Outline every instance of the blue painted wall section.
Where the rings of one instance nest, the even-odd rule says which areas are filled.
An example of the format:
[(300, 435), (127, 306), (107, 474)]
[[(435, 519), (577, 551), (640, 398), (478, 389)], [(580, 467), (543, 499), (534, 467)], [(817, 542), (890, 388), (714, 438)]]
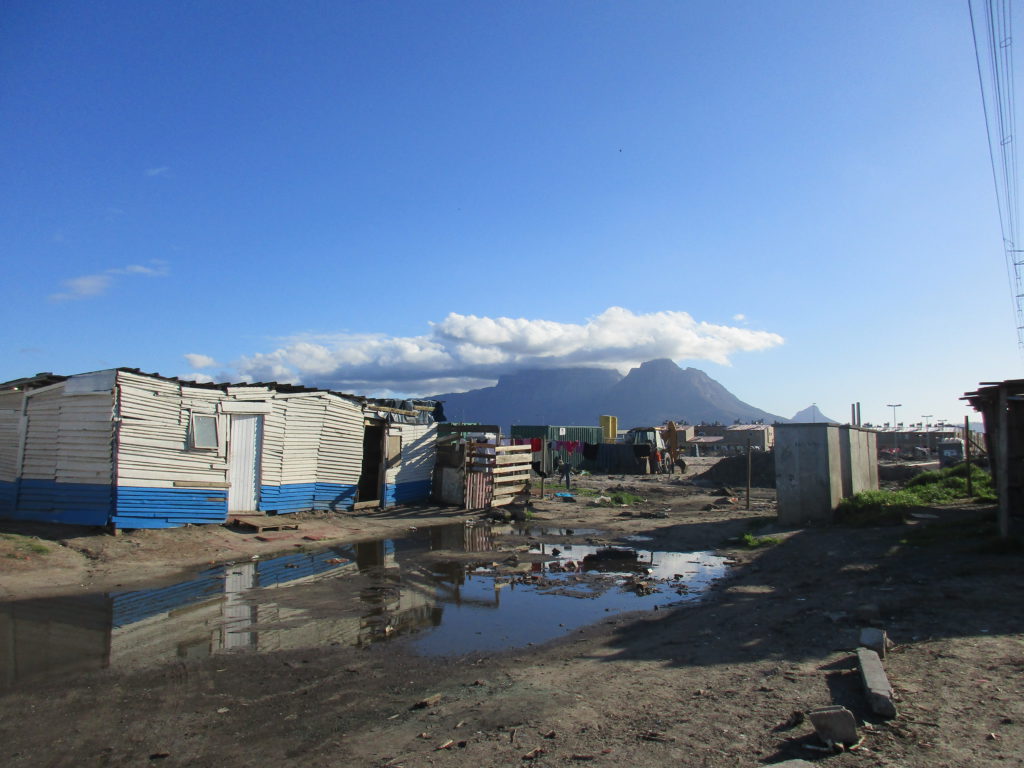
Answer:
[[(165, 587), (149, 590), (110, 593), (109, 597), (112, 605), (112, 627), (121, 627), (192, 605), (222, 599), (225, 594), (225, 580), (227, 572), (236, 566), (218, 566), (201, 572), (193, 579)], [(354, 554), (351, 549), (337, 548), (314, 553), (297, 553), (258, 562), (254, 588), (272, 586), (334, 571), (354, 563)]]
[(223, 524), (227, 518), (227, 491), (222, 489), (160, 488), (119, 486), (116, 490), (116, 509), (111, 521), (120, 528), (168, 528), (191, 524)]
[(338, 548), (315, 553), (297, 553), (258, 562), (256, 587), (269, 587), (337, 570), (355, 562), (354, 552), (349, 549)]
[(385, 506), (390, 506), (420, 502), (428, 500), (431, 492), (431, 480), (426, 480), (386, 485), (385, 490)]
[(110, 593), (112, 608), (112, 626), (116, 628), (137, 622), (147, 618), (197, 603), (224, 598), (225, 568), (221, 566), (201, 572), (195, 579), (161, 588), (149, 590)]
[(260, 511), (287, 514), (314, 509), (324, 511), (333, 511), (341, 509), (350, 509), (355, 500), (356, 486), (330, 483), (318, 482), (314, 483), (292, 484), (277, 486), (266, 485), (260, 487)]
[(315, 482), (298, 484), (276, 485), (266, 485), (260, 487), (259, 511), (287, 514), (312, 509), (315, 495)]
[(314, 502), (314, 509), (322, 511), (329, 511), (348, 510), (352, 508), (356, 500), (357, 486), (332, 483), (318, 482), (316, 486)]
[(4, 483), (5, 488), (1, 489), (3, 502), (9, 500), (9, 507), (0, 505), (0, 514), (11, 519), (96, 526), (106, 525), (112, 510), (113, 496), (111, 486), (106, 484), (59, 483), (53, 480), (21, 479), (13, 483)]
[(17, 483), (12, 481), (0, 481), (0, 517), (9, 517), (15, 508), (17, 493)]

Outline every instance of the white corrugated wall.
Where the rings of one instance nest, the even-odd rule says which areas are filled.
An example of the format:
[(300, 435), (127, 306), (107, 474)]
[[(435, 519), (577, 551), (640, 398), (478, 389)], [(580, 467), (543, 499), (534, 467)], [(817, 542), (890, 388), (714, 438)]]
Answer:
[(392, 423), (388, 425), (388, 436), (401, 435), (401, 462), (386, 471), (386, 482), (385, 501), (387, 505), (421, 501), (429, 499), (436, 454), (437, 424), (417, 425)]
[(4, 451), (6, 471), (14, 474), (16, 488), (8, 489), (11, 502), (7, 515), (19, 518), (103, 526), (108, 520), (111, 504), (112, 452), (113, 372), (71, 377), (65, 382), (25, 393), (25, 412), (23, 448), (16, 447), (12, 464), (9, 450)]

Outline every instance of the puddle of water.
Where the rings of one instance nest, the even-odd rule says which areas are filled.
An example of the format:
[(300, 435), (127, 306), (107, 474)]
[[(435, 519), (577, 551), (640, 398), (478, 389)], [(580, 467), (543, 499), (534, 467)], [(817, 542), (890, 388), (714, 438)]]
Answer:
[(267, 652), (342, 644), (358, 646), (407, 635), (415, 651), (433, 656), (499, 650), (543, 642), (616, 614), (698, 599), (726, 569), (725, 560), (710, 553), (661, 552), (565, 543), (564, 537), (600, 533), (593, 529), (519, 528), (517, 534), (539, 539), (530, 553), (499, 551), (504, 527), (462, 523), (415, 530), (403, 539), (381, 540), (206, 569), (187, 581), (139, 590), (0, 603), (0, 690), (28, 679), (108, 667), (135, 669), (177, 660), (202, 658), (228, 652)]
[(575, 536), (591, 536), (604, 534), (602, 530), (591, 528), (568, 528), (533, 526), (517, 526), (515, 530), (517, 534), (522, 536), (537, 537), (564, 536), (568, 537)]

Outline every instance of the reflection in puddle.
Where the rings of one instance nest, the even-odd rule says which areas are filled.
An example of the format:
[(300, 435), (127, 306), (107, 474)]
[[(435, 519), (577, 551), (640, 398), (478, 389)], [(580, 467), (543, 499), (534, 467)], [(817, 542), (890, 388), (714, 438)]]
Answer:
[[(30, 678), (108, 667), (135, 669), (183, 659), (196, 659), (227, 652), (263, 652), (335, 645), (362, 646), (388, 638), (409, 635), (416, 651), (432, 655), (458, 654), (479, 650), (498, 650), (544, 642), (618, 612), (647, 609), (698, 598), (725, 570), (724, 559), (708, 553), (659, 552), (570, 543), (564, 538), (599, 533), (592, 529), (549, 529), (461, 523), (417, 530), (401, 539), (375, 541), (206, 569), (187, 581), (151, 589), (71, 597), (28, 600), (0, 604), (0, 689)], [(512, 533), (532, 538), (530, 548), (501, 549), (501, 536)]]

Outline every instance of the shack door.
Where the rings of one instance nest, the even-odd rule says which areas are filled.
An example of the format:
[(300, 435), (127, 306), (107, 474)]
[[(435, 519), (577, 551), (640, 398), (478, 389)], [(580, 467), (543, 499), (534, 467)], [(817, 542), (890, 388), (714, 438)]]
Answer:
[(230, 418), (230, 432), (228, 448), (228, 480), (230, 484), (228, 494), (228, 512), (246, 512), (258, 510), (258, 497), (260, 477), (260, 461), (263, 416), (254, 414), (232, 414)]
[(368, 421), (364, 427), (362, 470), (358, 485), (358, 496), (355, 508), (360, 508), (380, 505), (384, 479), (383, 475), (385, 427), (382, 423)]

